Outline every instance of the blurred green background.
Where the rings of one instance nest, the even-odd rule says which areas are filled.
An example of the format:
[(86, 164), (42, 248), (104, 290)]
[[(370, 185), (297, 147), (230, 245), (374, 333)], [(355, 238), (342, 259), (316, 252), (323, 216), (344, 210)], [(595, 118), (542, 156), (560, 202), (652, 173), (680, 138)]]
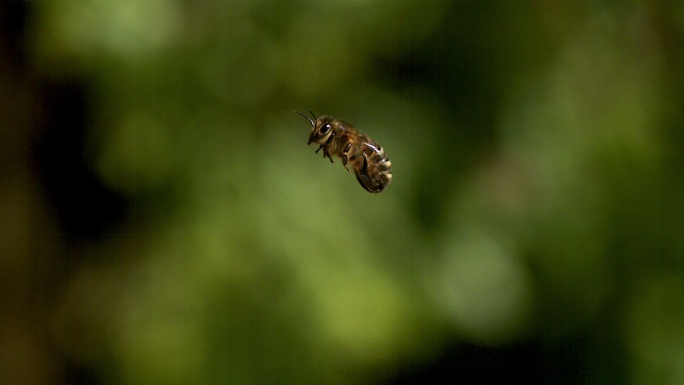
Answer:
[[(2, 2), (0, 15), (0, 384), (500, 384), (684, 384), (684, 5), (681, 1), (180, 1), (82, 1)], [(394, 164), (394, 182), (380, 195), (367, 194), (337, 160), (333, 165), (305, 145), (311, 127), (293, 109), (345, 118), (377, 140)]]

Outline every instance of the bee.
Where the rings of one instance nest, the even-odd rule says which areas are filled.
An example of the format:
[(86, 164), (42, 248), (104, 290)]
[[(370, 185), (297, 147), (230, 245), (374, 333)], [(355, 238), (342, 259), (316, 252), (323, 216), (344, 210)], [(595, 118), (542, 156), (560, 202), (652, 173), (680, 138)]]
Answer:
[(384, 190), (392, 180), (391, 169), (392, 165), (382, 147), (371, 138), (345, 121), (328, 116), (317, 117), (310, 111), (312, 119), (297, 111), (293, 111), (308, 120), (313, 127), (308, 140), (308, 144), (314, 143), (319, 145), (316, 154), (323, 148), (323, 158), (328, 157), (333, 164), (332, 155), (339, 156), (345, 169), (351, 174), (348, 164), (353, 168), (357, 179), (363, 188), (372, 193), (378, 193)]

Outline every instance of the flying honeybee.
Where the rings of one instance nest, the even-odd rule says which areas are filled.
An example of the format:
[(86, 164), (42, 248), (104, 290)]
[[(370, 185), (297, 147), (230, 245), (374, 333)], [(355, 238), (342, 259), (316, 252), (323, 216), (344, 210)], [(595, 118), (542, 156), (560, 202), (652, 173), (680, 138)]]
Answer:
[(344, 167), (349, 173), (348, 163), (353, 168), (358, 181), (364, 189), (372, 193), (379, 193), (392, 181), (391, 164), (381, 146), (377, 144), (374, 140), (345, 121), (328, 116), (317, 117), (310, 111), (312, 119), (297, 111), (293, 111), (305, 118), (311, 123), (312, 129), (308, 140), (308, 144), (314, 143), (319, 145), (316, 154), (323, 148), (323, 156), (329, 158), (333, 162), (332, 155), (340, 156)]

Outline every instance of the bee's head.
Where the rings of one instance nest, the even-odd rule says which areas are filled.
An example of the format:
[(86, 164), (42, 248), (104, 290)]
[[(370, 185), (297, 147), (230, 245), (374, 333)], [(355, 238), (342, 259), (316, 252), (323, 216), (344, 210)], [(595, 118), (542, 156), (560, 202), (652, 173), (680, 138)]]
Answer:
[(322, 116), (318, 118), (310, 111), (310, 115), (314, 118), (312, 119), (305, 115), (298, 112), (299, 111), (293, 111), (307, 119), (310, 123), (312, 127), (311, 133), (309, 137), (308, 144), (314, 143), (323, 144), (326, 142), (332, 133), (333, 118), (328, 116)]

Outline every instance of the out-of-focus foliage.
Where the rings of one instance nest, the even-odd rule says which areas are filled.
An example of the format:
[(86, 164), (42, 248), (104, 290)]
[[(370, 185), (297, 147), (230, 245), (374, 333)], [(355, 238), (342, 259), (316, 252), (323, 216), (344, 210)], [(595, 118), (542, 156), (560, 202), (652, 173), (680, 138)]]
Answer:
[[(0, 144), (3, 158), (0, 192), (0, 281), (4, 299), (0, 327), (0, 383), (157, 384), (333, 384), (410, 383), (415, 368), (415, 383), (430, 383), (430, 367), (446, 352), (472, 345), (489, 352), (535, 350), (540, 357), (514, 357), (513, 377), (488, 356), (444, 364), (459, 370), (440, 379), (465, 383), (509, 383), (512, 378), (533, 378), (532, 383), (677, 384), (684, 382), (684, 75), (684, 6), (680, 2), (514, 1), (253, 1), (223, 2), (118, 0), (38, 2), (0, 6), (2, 17), (22, 8), (27, 18), (16, 32), (19, 49), (0, 45)], [(386, 149), (394, 167), (394, 182), (380, 195), (369, 194), (336, 162), (331, 165), (305, 143), (311, 127), (293, 109), (344, 118), (372, 136)]]

